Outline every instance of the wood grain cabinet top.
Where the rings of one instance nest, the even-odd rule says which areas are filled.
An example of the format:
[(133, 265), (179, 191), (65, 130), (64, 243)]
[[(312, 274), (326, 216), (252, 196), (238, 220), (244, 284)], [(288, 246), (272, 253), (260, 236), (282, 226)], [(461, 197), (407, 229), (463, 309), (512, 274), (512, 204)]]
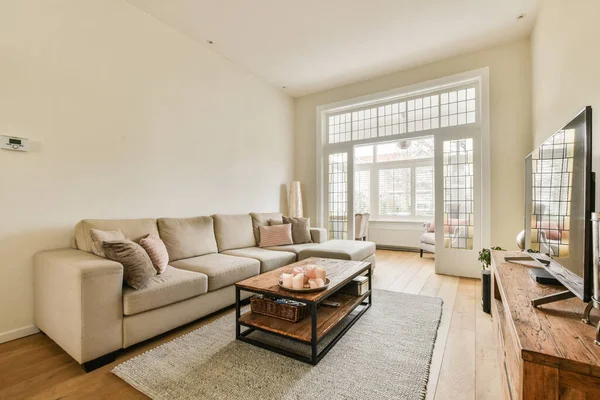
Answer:
[(492, 289), (493, 293), (492, 312), (498, 343), (502, 378), (504, 385), (505, 397), (515, 399), (550, 399), (555, 398), (600, 399), (600, 346), (594, 345), (595, 327), (600, 317), (600, 310), (592, 310), (594, 326), (582, 323), (582, 319), (585, 303), (576, 298), (545, 305), (535, 309), (531, 304), (532, 299), (557, 292), (564, 288), (536, 283), (528, 274), (533, 263), (516, 264), (504, 262), (504, 257), (519, 254), (515, 252), (492, 251)]

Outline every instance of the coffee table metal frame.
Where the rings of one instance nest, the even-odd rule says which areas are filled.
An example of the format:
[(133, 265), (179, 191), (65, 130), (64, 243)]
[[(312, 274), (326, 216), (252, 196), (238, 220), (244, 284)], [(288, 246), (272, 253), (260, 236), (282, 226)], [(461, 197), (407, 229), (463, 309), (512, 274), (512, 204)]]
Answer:
[[(312, 320), (312, 338), (310, 343), (282, 334), (240, 322), (241, 312), (241, 300), (240, 295), (241, 291), (272, 296), (273, 294), (259, 290), (252, 290), (248, 288), (241, 289), (236, 285), (235, 289), (236, 293), (236, 339), (297, 360), (314, 365), (317, 365), (322, 359), (335, 345), (357, 321), (372, 305), (372, 264), (368, 264), (357, 273), (351, 275), (340, 284), (338, 288), (317, 301), (311, 301), (295, 298), (292, 291), (289, 296), (285, 295), (277, 295), (277, 297), (305, 303), (310, 309), (310, 317)], [(359, 306), (363, 307), (330, 342), (319, 353), (317, 348), (318, 344), (329, 335), (323, 335), (322, 339), (318, 339), (317, 328), (318, 306), (325, 300), (336, 293), (346, 284), (356, 277), (367, 271), (368, 283), (368, 291), (361, 296), (362, 300), (349, 310), (347, 315), (349, 315)], [(311, 357), (307, 357), (248, 337), (247, 336), (256, 330), (311, 346)], [(241, 326), (249, 328), (241, 333)], [(344, 318), (337, 323), (341, 323), (346, 319)]]

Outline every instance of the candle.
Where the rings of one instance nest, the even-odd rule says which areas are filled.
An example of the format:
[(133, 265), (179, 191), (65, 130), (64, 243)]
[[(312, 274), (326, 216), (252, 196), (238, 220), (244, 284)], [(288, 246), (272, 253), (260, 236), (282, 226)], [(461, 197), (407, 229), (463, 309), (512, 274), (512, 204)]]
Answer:
[(304, 269), (302, 267), (296, 266), (298, 267), (294, 267), (292, 271), (293, 275), (295, 276), (299, 274), (304, 274)]
[(310, 264), (306, 266), (306, 274), (309, 280), (310, 279), (315, 279), (317, 278), (316, 274), (316, 270), (315, 272), (317, 266), (312, 264)]
[(293, 275), (291, 274), (283, 273), (281, 277), (282, 277), (282, 286), (286, 288), (292, 288)]
[(324, 286), (324, 281), (320, 278), (316, 278), (318, 279), (310, 279), (309, 282), (310, 288), (313, 289), (319, 288)]
[(322, 279), (323, 282), (326, 282), (326, 271), (323, 267), (317, 266), (315, 270), (316, 278), (318, 278)]
[(302, 274), (298, 274), (294, 276), (292, 282), (292, 288), (295, 289), (303, 289), (304, 283), (304, 275)]

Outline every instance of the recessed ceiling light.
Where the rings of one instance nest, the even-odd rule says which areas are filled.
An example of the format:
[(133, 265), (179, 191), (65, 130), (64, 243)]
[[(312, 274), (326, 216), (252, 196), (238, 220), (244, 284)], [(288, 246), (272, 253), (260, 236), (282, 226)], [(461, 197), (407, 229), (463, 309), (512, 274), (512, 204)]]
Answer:
[(209, 44), (213, 44), (215, 43), (211, 40), (207, 40), (207, 43)]
[(286, 86), (282, 86), (283, 89), (286, 89), (288, 87)]
[(521, 14), (517, 16), (517, 20), (521, 20), (525, 18), (526, 14)]

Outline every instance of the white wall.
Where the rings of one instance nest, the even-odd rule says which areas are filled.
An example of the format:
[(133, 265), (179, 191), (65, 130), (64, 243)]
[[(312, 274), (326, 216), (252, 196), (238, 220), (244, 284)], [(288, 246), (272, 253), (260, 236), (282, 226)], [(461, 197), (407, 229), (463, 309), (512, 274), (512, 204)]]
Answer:
[(34, 148), (29, 154), (0, 150), (0, 172), (2, 179), (0, 200), (0, 341), (28, 332), (32, 324), (32, 255), (38, 250), (69, 246), (73, 225), (82, 218), (185, 216), (279, 210), (285, 200), (281, 195), (281, 186), (293, 178), (293, 101), (285, 94), (267, 85), (201, 45), (149, 16), (122, 0), (3, 0), (0, 4), (0, 133), (31, 138)]
[[(531, 42), (533, 81), (533, 115), (534, 141), (537, 146), (567, 123), (581, 110), (586, 106), (591, 105), (593, 109), (593, 169), (600, 173), (600, 22), (600, 0), (545, 0), (538, 15)], [(600, 184), (597, 184), (596, 200), (596, 210), (600, 212)]]
[(303, 183), (305, 213), (316, 220), (316, 162), (315, 158), (316, 138), (316, 106), (323, 105), (401, 87), (484, 67), (489, 67), (490, 93), (491, 201), (491, 245), (512, 249), (516, 248), (515, 239), (518, 232), (523, 229), (524, 201), (523, 193), (524, 181), (524, 157), (531, 151), (531, 71), (529, 38), (485, 50), (436, 62), (420, 67), (402, 71), (382, 77), (295, 99), (296, 167), (296, 178)]

